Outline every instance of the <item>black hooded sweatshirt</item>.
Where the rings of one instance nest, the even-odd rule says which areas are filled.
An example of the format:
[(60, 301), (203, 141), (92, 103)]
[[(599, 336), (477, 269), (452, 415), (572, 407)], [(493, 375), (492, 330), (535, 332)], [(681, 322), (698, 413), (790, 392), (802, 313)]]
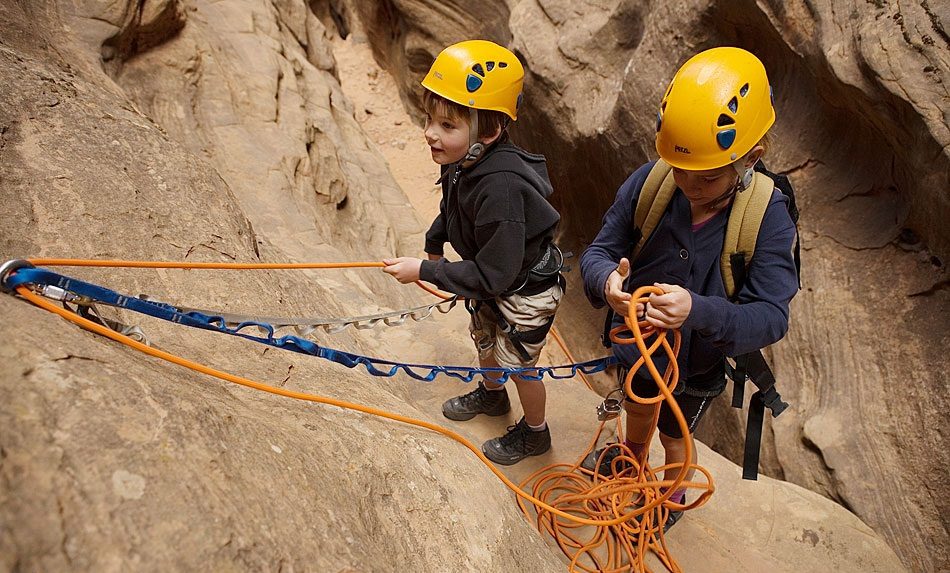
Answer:
[(501, 143), (494, 146), (471, 168), (461, 169), (458, 164), (443, 166), (441, 183), (443, 192), (439, 213), (426, 234), (425, 252), (442, 256), (445, 242), (449, 242), (463, 260), (452, 262), (442, 259), (435, 261), (423, 261), (420, 272), (421, 279), (434, 284), (442, 289), (470, 299), (481, 300), (493, 298), (521, 285), (530, 269), (541, 257), (542, 251), (553, 238), (560, 216), (546, 199), (553, 191), (543, 156), (531, 154), (510, 143)]

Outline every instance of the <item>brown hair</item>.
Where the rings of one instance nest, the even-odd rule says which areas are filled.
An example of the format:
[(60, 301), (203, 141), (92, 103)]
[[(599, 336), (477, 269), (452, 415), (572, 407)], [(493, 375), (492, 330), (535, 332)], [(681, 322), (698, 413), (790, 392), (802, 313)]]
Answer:
[(773, 145), (773, 136), (770, 132), (766, 132), (759, 141), (756, 145), (764, 147), (763, 156), (767, 155)]
[[(423, 106), (427, 113), (431, 114), (435, 112), (446, 116), (456, 121), (460, 120), (469, 123), (469, 108), (451, 101), (427, 89), (423, 93)], [(478, 110), (478, 138), (486, 138), (505, 131), (509, 120), (508, 116), (502, 112), (491, 110)]]

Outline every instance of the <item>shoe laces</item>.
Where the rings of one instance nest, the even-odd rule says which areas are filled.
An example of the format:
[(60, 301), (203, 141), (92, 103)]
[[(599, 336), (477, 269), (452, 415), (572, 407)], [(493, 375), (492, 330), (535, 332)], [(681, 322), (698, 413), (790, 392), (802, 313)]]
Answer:
[(618, 447), (613, 447), (612, 448), (613, 444), (609, 444), (603, 448), (599, 449), (596, 453), (598, 457), (602, 454), (605, 449), (608, 449), (607, 453), (603, 457), (603, 463), (609, 468), (615, 458), (625, 453)]
[[(613, 462), (618, 456), (626, 454), (621, 448), (615, 446), (616, 442), (611, 442), (595, 451), (595, 459), (600, 457), (604, 450), (609, 450), (604, 455), (597, 472), (605, 476), (610, 476), (613, 471)], [(624, 459), (622, 464), (618, 467), (618, 471), (626, 470), (632, 465)]]
[(528, 433), (530, 430), (526, 423), (520, 422), (507, 428), (507, 433), (498, 440), (500, 444), (507, 447), (516, 445), (520, 440), (520, 445), (524, 447)]
[(467, 406), (481, 402), (488, 398), (487, 393), (489, 391), (480, 385), (472, 391), (459, 397), (459, 401), (464, 405)]

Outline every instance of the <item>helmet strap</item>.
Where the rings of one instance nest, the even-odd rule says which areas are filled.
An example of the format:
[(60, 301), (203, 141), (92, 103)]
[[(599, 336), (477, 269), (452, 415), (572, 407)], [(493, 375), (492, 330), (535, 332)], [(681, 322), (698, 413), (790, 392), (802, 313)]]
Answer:
[(469, 168), (478, 161), (485, 150), (485, 145), (478, 141), (478, 133), (479, 129), (478, 122), (478, 113), (476, 108), (469, 108), (470, 116), (469, 126), (470, 132), (469, 141), (470, 145), (466, 154), (461, 163), (461, 168)]
[(739, 192), (749, 188), (752, 183), (754, 175), (754, 171), (753, 167), (746, 167), (745, 162), (748, 155), (747, 154), (731, 164), (735, 170), (738, 176), (737, 189)]
[(754, 172), (753, 168), (745, 168), (744, 163), (747, 156), (744, 156), (731, 164), (738, 176), (736, 183), (714, 200), (711, 204), (717, 206), (732, 199), (733, 196), (747, 189), (751, 186)]

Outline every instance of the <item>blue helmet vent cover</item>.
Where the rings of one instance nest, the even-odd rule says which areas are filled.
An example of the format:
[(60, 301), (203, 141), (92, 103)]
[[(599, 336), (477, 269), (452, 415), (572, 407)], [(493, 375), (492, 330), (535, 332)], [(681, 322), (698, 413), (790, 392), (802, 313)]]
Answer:
[(483, 84), (482, 79), (477, 76), (473, 74), (468, 74), (466, 81), (466, 88), (469, 93), (472, 93), (478, 90)]
[(733, 144), (735, 140), (736, 136), (736, 129), (727, 129), (717, 133), (716, 138), (717, 142), (722, 149), (725, 150), (729, 149)]

